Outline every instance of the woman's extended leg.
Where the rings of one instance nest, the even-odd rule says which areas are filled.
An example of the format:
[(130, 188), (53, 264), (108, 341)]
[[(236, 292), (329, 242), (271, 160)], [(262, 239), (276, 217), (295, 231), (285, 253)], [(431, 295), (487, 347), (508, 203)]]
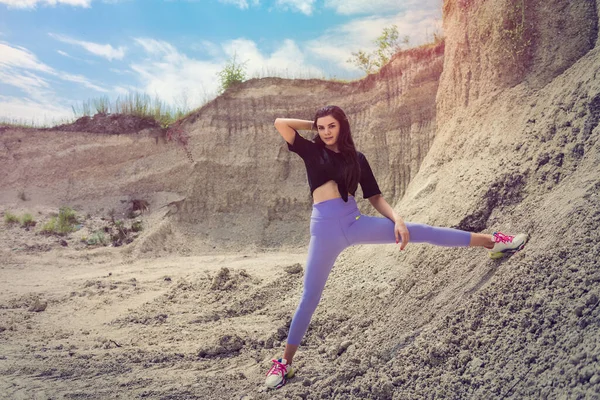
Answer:
[[(360, 215), (360, 217), (350, 222), (349, 226), (344, 226), (346, 235), (351, 245), (360, 244), (376, 244), (395, 243), (394, 223), (387, 218)], [(425, 242), (440, 246), (459, 247), (475, 245), (483, 245), (483, 239), (478, 238), (475, 244), (472, 244), (472, 233), (452, 228), (436, 227), (424, 224), (412, 223), (405, 223), (410, 234), (410, 241), (416, 243)]]
[[(515, 236), (505, 235), (500, 232), (496, 232), (492, 235), (468, 232), (452, 228), (436, 227), (428, 225), (409, 222), (405, 224), (410, 234), (410, 241), (415, 243), (424, 242), (440, 246), (457, 247), (484, 247), (490, 250), (490, 258), (499, 258), (506, 254), (513, 253), (522, 249), (528, 238), (527, 234), (520, 234)], [(342, 225), (346, 236), (350, 245), (361, 244), (395, 243), (394, 223), (387, 218), (356, 215), (346, 219)]]

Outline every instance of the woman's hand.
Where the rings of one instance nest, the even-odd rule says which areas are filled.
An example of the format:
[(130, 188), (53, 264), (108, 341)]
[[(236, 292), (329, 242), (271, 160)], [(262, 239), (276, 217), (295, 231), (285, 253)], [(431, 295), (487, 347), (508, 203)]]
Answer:
[(381, 194), (379, 194), (369, 197), (369, 201), (374, 208), (378, 211), (384, 216), (393, 221), (395, 225), (394, 230), (397, 245), (401, 238), (402, 243), (400, 249), (403, 250), (406, 246), (410, 239), (410, 235), (408, 230), (401, 217), (396, 214), (389, 204), (385, 200)]
[(403, 250), (406, 246), (410, 239), (410, 235), (408, 230), (402, 219), (398, 218), (395, 223), (395, 227), (394, 229), (396, 240), (397, 245), (398, 244), (401, 238), (401, 240), (400, 250)]

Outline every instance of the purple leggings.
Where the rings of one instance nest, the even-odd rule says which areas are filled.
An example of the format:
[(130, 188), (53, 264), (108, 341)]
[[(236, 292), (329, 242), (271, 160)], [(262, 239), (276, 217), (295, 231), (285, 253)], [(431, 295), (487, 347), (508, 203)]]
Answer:
[[(388, 244), (395, 243), (394, 223), (387, 218), (362, 215), (358, 209), (354, 198), (349, 195), (347, 203), (339, 198), (324, 201), (313, 205), (310, 228), (311, 239), (310, 240), (304, 278), (304, 288), (302, 296), (292, 321), (287, 342), (292, 345), (299, 345), (307, 329), (313, 314), (319, 302), (329, 274), (338, 255), (347, 247), (358, 244)], [(455, 229), (435, 227), (423, 224), (411, 223), (405, 223), (410, 234), (410, 243), (425, 242), (441, 246), (457, 247), (470, 245), (471, 233)]]

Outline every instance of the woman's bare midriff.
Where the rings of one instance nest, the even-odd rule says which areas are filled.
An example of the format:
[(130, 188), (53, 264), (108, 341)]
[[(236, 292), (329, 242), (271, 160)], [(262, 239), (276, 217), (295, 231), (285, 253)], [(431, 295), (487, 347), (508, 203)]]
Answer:
[[(337, 183), (333, 180), (331, 180), (320, 186), (313, 191), (313, 204), (316, 204), (328, 200), (342, 197), (339, 192)], [(347, 195), (352, 196), (351, 193)]]

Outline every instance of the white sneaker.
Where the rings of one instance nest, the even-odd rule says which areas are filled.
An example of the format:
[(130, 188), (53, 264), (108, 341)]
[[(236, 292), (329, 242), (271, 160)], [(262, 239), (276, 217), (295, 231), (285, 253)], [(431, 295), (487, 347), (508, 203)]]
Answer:
[(489, 250), (489, 256), (494, 259), (503, 257), (504, 255), (516, 252), (522, 249), (527, 241), (528, 237), (527, 234), (519, 234), (515, 236), (504, 235), (503, 233), (499, 232), (494, 232), (493, 236), (493, 240), (495, 244), (493, 248)]
[(276, 360), (272, 359), (273, 365), (267, 373), (267, 377), (265, 381), (265, 385), (269, 388), (277, 389), (285, 385), (287, 379), (294, 377), (294, 371), (292, 366), (287, 364), (287, 360), (281, 358)]

